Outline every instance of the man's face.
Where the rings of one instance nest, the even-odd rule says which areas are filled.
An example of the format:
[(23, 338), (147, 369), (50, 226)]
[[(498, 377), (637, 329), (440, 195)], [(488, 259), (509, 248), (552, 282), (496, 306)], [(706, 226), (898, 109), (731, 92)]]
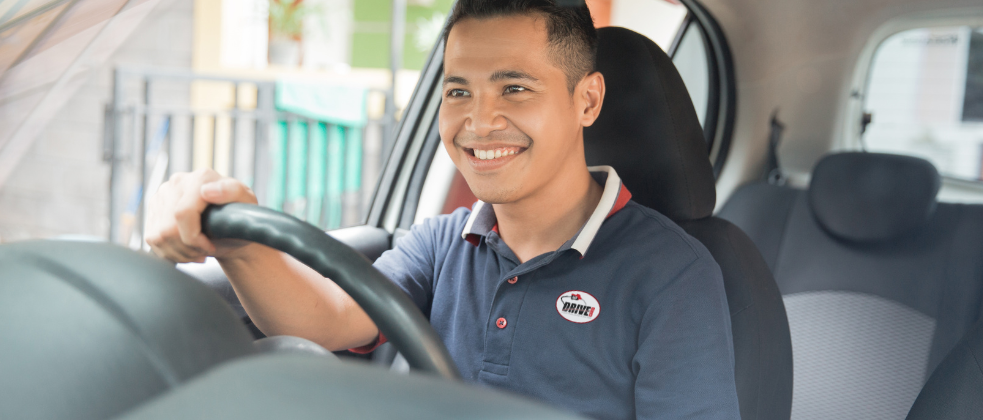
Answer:
[(483, 201), (496, 204), (514, 202), (532, 194), (555, 178), (584, 167), (582, 135), (583, 109), (578, 110), (577, 92), (571, 96), (564, 71), (548, 60), (546, 21), (538, 16), (508, 16), (488, 19), (464, 19), (454, 25), (448, 36), (444, 59), (445, 76), (439, 115), (439, 131), (447, 151), (477, 197)]

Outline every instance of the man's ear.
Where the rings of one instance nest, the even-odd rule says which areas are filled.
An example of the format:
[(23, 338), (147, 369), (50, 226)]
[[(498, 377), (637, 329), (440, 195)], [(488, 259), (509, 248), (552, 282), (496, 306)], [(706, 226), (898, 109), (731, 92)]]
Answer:
[(577, 111), (581, 113), (580, 118), (582, 126), (587, 127), (592, 125), (599, 115), (602, 107), (605, 93), (605, 82), (603, 76), (600, 72), (595, 71), (587, 75), (579, 82), (575, 91)]

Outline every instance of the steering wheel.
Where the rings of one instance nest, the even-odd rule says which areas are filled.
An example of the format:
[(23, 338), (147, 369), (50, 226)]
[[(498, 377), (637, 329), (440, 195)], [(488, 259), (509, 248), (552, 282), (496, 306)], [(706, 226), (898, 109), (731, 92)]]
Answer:
[(460, 380), (460, 375), (447, 350), (428, 321), (404, 292), (372, 266), (371, 262), (360, 253), (328, 235), (316, 227), (289, 215), (255, 205), (239, 203), (207, 207), (202, 215), (202, 230), (210, 239), (241, 239), (265, 245), (288, 254), (336, 283), (358, 303), (387, 338), (403, 355), (412, 368), (425, 372), (433, 373), (448, 379)]

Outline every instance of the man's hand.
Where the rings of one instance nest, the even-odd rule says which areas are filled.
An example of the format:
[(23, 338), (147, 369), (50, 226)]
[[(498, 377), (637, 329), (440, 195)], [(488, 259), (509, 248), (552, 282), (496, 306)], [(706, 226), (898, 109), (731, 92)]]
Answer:
[(268, 335), (294, 335), (312, 340), (331, 350), (337, 350), (362, 346), (372, 342), (379, 334), (375, 324), (344, 290), (302, 263), (277, 250), (245, 241), (225, 239), (212, 242), (201, 233), (201, 214), (208, 205), (236, 202), (256, 204), (257, 200), (253, 192), (240, 182), (211, 170), (201, 170), (191, 173), (177, 173), (160, 187), (147, 204), (146, 241), (157, 255), (175, 262), (203, 262), (208, 255), (217, 258), (247, 313), (258, 328)]
[(147, 204), (146, 241), (156, 255), (175, 262), (204, 262), (207, 256), (224, 257), (235, 257), (249, 242), (233, 240), (211, 241), (201, 232), (201, 214), (208, 205), (236, 202), (256, 204), (257, 200), (250, 188), (236, 179), (222, 176), (210, 168), (188, 173), (177, 173), (161, 186)]

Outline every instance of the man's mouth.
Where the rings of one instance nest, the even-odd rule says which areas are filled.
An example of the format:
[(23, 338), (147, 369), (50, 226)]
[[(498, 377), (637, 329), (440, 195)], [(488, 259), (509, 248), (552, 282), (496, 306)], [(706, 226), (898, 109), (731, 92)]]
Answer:
[(491, 160), (514, 155), (521, 153), (526, 150), (526, 148), (520, 147), (500, 147), (502, 148), (487, 149), (465, 148), (466, 152), (480, 160)]

